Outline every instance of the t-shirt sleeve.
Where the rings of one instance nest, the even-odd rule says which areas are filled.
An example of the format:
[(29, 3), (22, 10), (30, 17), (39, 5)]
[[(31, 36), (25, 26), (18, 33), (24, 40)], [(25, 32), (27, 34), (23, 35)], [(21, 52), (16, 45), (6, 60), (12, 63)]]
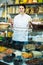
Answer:
[(32, 22), (32, 18), (30, 16), (29, 21), (30, 22)]
[(13, 29), (15, 27), (15, 23), (16, 19), (14, 16), (13, 23)]

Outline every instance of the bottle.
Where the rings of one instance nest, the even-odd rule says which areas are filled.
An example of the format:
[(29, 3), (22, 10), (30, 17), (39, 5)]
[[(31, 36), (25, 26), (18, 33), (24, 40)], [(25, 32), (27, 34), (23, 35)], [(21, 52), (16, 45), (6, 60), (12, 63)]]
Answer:
[(34, 22), (39, 22), (39, 18), (37, 14), (36, 13), (33, 19)]
[(33, 0), (27, 0), (27, 3), (32, 3)]
[(21, 3), (19, 4), (23, 4), (23, 0), (18, 1)]
[(27, 2), (27, 0), (23, 0), (23, 3), (26, 4)]
[(43, 1), (43, 0), (38, 0), (38, 3), (42, 3)]
[(37, 3), (37, 0), (33, 0), (33, 3)]
[(19, 0), (15, 0), (15, 4), (19, 4)]
[(7, 38), (7, 29), (5, 32)]

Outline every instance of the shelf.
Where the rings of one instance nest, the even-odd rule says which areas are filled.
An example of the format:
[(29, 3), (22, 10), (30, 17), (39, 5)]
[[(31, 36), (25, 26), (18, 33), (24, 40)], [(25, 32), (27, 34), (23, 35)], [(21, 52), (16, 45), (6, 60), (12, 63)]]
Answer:
[[(28, 3), (30, 4), (26, 4), (24, 5), (31, 6), (35, 6), (40, 5), (38, 6), (43, 5), (43, 3), (30, 3), (32, 4)], [(11, 5), (7, 4), (6, 5), (7, 7), (14, 6), (19, 6), (21, 4), (9, 4)], [(0, 6), (3, 7), (5, 7), (5, 5)]]
[[(18, 13), (13, 13), (15, 14), (12, 13), (9, 13), (13, 19), (15, 15), (18, 15)], [(39, 18), (43, 18), (43, 13), (39, 13), (37, 14)], [(0, 17), (0, 22), (3, 21), (5, 21), (5, 17)], [(32, 16), (32, 19), (35, 15), (35, 13), (31, 14), (26, 13), (31, 16)], [(7, 18), (6, 18), (7, 20), (9, 19)]]
[[(8, 14), (10, 14), (12, 18), (14, 18), (14, 16), (18, 14), (18, 6), (20, 6), (20, 4), (6, 4), (7, 12)], [(28, 12), (31, 13), (32, 10), (31, 7), (35, 8), (36, 9), (38, 5), (39, 7), (42, 6), (43, 7), (43, 3), (31, 3), (31, 4), (25, 4), (27, 9), (28, 9), (26, 10), (28, 15)], [(37, 12), (34, 11), (33, 9), (33, 11), (32, 14), (29, 14), (30, 16), (34, 17), (35, 13), (38, 13), (39, 19), (40, 17), (43, 18), (43, 12), (42, 13), (38, 13), (38, 11), (36, 10)], [(2, 20), (4, 21), (8, 19), (4, 19), (3, 17), (2, 18), (0, 18), (0, 21), (2, 21)], [(5, 5), (2, 5), (1, 8), (5, 8)], [(28, 7), (30, 7), (30, 10), (31, 10), (30, 12), (28, 10), (29, 9)], [(36, 7), (36, 8), (35, 7)], [(13, 14), (14, 13), (14, 14)]]
[[(15, 13), (13, 14), (11, 13), (10, 15), (17, 15), (19, 13)], [(43, 15), (43, 13), (37, 13), (37, 15)], [(35, 13), (31, 14), (28, 15), (35, 15)], [(27, 14), (28, 14), (28, 13), (27, 12)]]
[(1, 17), (0, 18), (0, 22), (6, 22), (8, 19), (9, 18)]
[[(38, 13), (40, 14), (37, 14), (39, 18), (43, 18), (43, 13)], [(10, 14), (12, 18), (16, 15), (18, 15), (18, 13), (14, 13), (13, 15), (12, 13)], [(35, 16), (35, 12), (34, 14), (27, 14), (29, 15), (33, 18)]]
[[(32, 5), (34, 6), (35, 4), (35, 6), (38, 5), (43, 5), (43, 3), (34, 3), (30, 4), (24, 4), (27, 5), (33, 6)], [(8, 5), (8, 7), (11, 6), (19, 6), (21, 4), (10, 4), (12, 5)]]

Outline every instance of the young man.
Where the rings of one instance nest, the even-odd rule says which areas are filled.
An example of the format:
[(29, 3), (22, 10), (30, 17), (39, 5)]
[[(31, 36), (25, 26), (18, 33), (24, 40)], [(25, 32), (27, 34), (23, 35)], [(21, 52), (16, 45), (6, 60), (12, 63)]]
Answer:
[(19, 5), (19, 14), (14, 17), (13, 26), (13, 34), (12, 38), (13, 42), (12, 44), (14, 48), (19, 49), (19, 50), (22, 49), (23, 45), (23, 44), (28, 42), (28, 30), (30, 26), (30, 22), (32, 21), (32, 18), (28, 15), (25, 13), (25, 10), (26, 8), (24, 4), (20, 4), (22, 5)]

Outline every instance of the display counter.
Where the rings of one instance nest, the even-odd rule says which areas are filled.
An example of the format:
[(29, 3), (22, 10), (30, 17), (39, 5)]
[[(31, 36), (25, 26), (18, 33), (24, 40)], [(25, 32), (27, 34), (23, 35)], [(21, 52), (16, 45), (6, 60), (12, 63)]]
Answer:
[[(13, 57), (12, 55), (9, 55), (9, 56), (3, 58), (3, 60), (0, 60), (0, 64), (4, 65), (2, 64), (7, 65), (18, 65), (16, 64), (21, 65), (31, 65), (29, 64), (36, 65), (43, 65), (43, 56), (35, 58), (34, 57), (30, 58), (23, 58), (23, 56), (21, 55), (23, 52), (20, 51), (16, 50), (14, 52), (15, 56), (15, 58), (13, 54)], [(12, 56), (12, 60), (11, 58), (10, 60), (11, 56)], [(25, 53), (26, 53), (28, 52), (24, 52)], [(19, 54), (17, 54), (18, 52)], [(30, 52), (29, 51), (29, 53), (30, 53)], [(35, 54), (36, 54), (36, 53), (35, 52)]]
[(43, 22), (32, 22), (33, 29), (36, 30), (43, 30)]

